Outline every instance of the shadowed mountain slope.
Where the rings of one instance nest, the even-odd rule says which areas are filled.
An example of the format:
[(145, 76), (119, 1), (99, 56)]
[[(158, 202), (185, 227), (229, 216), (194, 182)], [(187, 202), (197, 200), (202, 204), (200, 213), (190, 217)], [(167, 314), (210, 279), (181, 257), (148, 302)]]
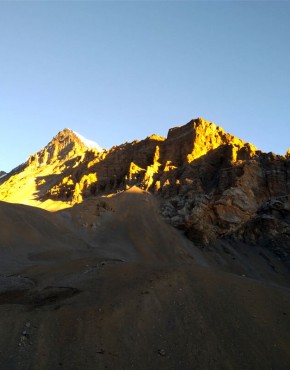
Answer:
[[(74, 207), (53, 213), (26, 206), (0, 203), (0, 258), (1, 269), (0, 282), (0, 362), (3, 369), (35, 369), (68, 368), (74, 370), (103, 368), (114, 369), (186, 369), (199, 368), (203, 369), (262, 368), (286, 369), (290, 359), (289, 345), (290, 305), (289, 280), (281, 262), (272, 254), (272, 262), (278, 272), (274, 272), (265, 259), (253, 250), (248, 255), (236, 254), (237, 264), (232, 266), (232, 273), (226, 272), (220, 260), (229, 254), (223, 250), (207, 253), (199, 250), (177, 230), (165, 223), (159, 212), (158, 198), (133, 186), (130, 190), (113, 196), (88, 199)], [(261, 271), (263, 275), (251, 277), (251, 264)]]

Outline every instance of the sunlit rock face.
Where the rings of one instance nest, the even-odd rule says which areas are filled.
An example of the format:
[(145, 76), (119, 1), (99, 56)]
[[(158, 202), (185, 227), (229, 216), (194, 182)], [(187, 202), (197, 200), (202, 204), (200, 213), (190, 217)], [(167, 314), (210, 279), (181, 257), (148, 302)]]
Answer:
[[(69, 181), (71, 171), (84, 161), (89, 152), (97, 161), (103, 154), (103, 149), (97, 145), (94, 148), (91, 144), (89, 148), (84, 141), (78, 135), (69, 129), (64, 129), (57, 134), (43, 149), (30, 156), (27, 161), (13, 170), (4, 178), (0, 179), (0, 199), (9, 202), (19, 203), (37, 206), (43, 208), (50, 208), (54, 209), (63, 208), (70, 205), (66, 202), (61, 201), (56, 204), (46, 201), (56, 192), (58, 196), (58, 200), (62, 200), (61, 198), (68, 200), (72, 195), (70, 189), (76, 186)], [(59, 183), (64, 186), (58, 186)]]
[[(273, 250), (283, 259), (288, 259), (290, 254), (290, 160), (289, 153), (284, 156), (279, 156), (272, 153), (267, 154), (257, 150), (254, 146), (225, 133), (222, 129), (202, 120), (195, 120), (180, 128), (170, 130), (171, 136), (170, 149), (166, 148), (168, 156), (174, 166), (161, 174), (159, 192), (162, 197), (162, 214), (174, 226), (185, 230), (189, 238), (200, 245), (209, 245), (217, 239), (225, 239), (238, 240), (245, 243), (265, 245)], [(174, 141), (179, 143), (174, 153)]]
[(173, 165), (178, 166), (188, 163), (190, 163), (216, 149), (221, 146), (230, 146), (232, 150), (232, 161), (249, 158), (254, 155), (256, 148), (252, 145), (241, 140), (227, 133), (220, 127), (215, 125), (214, 123), (208, 122), (201, 118), (198, 118), (183, 126), (170, 129), (168, 135), (162, 154), (163, 160), (170, 161)]
[(93, 196), (126, 190), (134, 185), (160, 196), (162, 216), (174, 226), (183, 229), (191, 240), (200, 245), (210, 245), (214, 240), (228, 238), (248, 243), (267, 245), (283, 258), (288, 255), (290, 246), (290, 151), (284, 156), (278, 156), (272, 153), (264, 154), (251, 145), (227, 133), (219, 126), (198, 118), (183, 126), (170, 129), (166, 139), (155, 134), (140, 141), (135, 141), (116, 146), (108, 150), (89, 144), (79, 135), (68, 129), (62, 131), (43, 149), (30, 157), (27, 161), (0, 180), (0, 200), (29, 204), (49, 209), (58, 209), (71, 206)]

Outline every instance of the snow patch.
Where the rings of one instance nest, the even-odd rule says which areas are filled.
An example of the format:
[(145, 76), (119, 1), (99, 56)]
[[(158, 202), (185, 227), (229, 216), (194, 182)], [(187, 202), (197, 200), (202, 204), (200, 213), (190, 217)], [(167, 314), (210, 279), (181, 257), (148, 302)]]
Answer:
[(1, 175), (0, 174), (0, 179), (6, 176), (8, 174), (5, 173)]
[(90, 149), (97, 149), (99, 151), (104, 151), (104, 150), (100, 145), (95, 142), (91, 140), (87, 139), (78, 133), (74, 131), (73, 131), (76, 136)]

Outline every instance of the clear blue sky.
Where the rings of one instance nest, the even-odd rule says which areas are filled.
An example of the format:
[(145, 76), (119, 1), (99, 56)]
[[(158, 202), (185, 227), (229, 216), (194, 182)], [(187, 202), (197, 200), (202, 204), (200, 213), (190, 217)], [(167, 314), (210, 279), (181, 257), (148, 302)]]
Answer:
[(191, 119), (199, 116), (219, 124), (227, 131), (254, 144), (263, 150), (283, 154), (290, 145), (290, 2), (266, 1), (217, 2), (147, 1), (124, 2), (76, 1), (0, 1), (0, 170), (9, 170), (26, 160), (28, 156), (46, 145), (57, 132), (66, 127), (70, 128), (108, 148), (126, 141), (144, 138), (153, 133), (165, 136), (169, 128), (185, 124)]

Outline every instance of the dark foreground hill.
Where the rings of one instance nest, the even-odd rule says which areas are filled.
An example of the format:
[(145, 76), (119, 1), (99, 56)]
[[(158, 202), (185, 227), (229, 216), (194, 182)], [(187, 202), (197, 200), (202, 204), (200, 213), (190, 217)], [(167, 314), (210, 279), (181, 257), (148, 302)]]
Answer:
[(53, 213), (31, 207), (0, 203), (1, 234), (0, 239), (1, 266), (0, 287), (0, 357), (1, 369), (72, 369), (187, 369), (288, 369), (290, 361), (290, 278), (285, 263), (271, 250), (265, 250), (262, 258), (260, 247), (237, 250), (233, 264), (228, 263), (231, 257), (224, 244), (220, 249), (204, 251), (185, 238), (181, 232), (168, 225), (160, 214), (159, 200), (149, 193), (134, 187), (129, 190), (113, 196), (88, 199), (72, 208)]

